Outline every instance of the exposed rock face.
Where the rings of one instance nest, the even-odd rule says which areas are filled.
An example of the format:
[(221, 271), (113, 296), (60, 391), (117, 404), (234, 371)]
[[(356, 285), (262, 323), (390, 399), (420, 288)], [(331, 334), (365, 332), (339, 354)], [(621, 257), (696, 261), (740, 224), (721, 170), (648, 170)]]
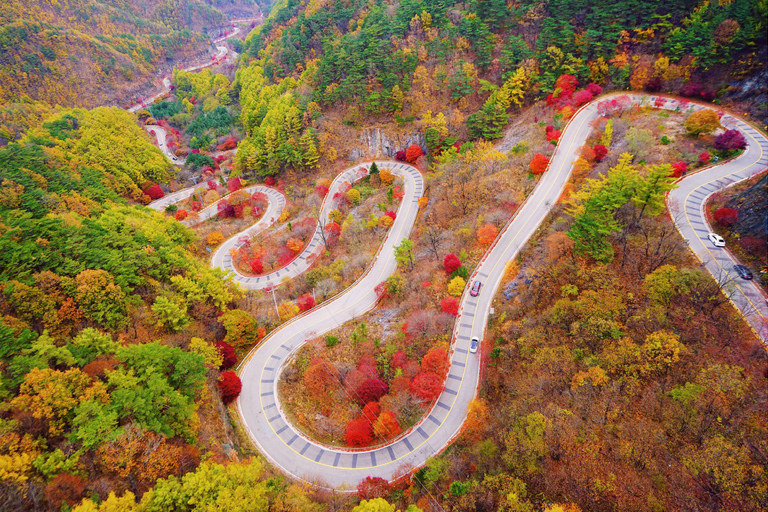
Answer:
[(385, 133), (380, 128), (371, 128), (363, 130), (360, 136), (361, 148), (350, 151), (348, 159), (351, 161), (359, 160), (365, 158), (394, 158), (397, 152), (401, 150), (406, 150), (412, 143), (421, 146), (423, 150), (425, 146), (424, 136), (420, 133), (415, 133), (400, 135), (392, 135)]
[(737, 209), (739, 213), (739, 219), (733, 228), (742, 238), (751, 236), (760, 238), (762, 240), (768, 239), (768, 175), (765, 175), (758, 183), (731, 199), (726, 207)]

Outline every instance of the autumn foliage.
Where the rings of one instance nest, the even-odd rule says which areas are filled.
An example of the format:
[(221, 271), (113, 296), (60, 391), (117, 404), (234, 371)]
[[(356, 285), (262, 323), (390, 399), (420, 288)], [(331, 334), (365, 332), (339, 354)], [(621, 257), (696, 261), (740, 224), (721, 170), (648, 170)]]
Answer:
[(537, 153), (529, 165), (530, 170), (534, 175), (541, 174), (546, 171), (547, 167), (549, 164), (549, 158), (544, 155), (540, 153)]
[(491, 224), (486, 224), (479, 228), (478, 227), (477, 236), (478, 242), (483, 245), (487, 245), (491, 244), (499, 233), (499, 229), (495, 225)]
[(360, 417), (350, 421), (347, 425), (344, 437), (347, 445), (354, 447), (362, 447), (366, 446), (372, 442), (374, 438), (374, 432), (371, 424), (365, 417)]
[(453, 316), (457, 316), (459, 307), (459, 300), (454, 297), (445, 297), (441, 302), (441, 310), (446, 313), (450, 314)]
[(164, 193), (159, 185), (152, 185), (144, 191), (152, 200), (156, 200), (164, 197)]
[(602, 161), (603, 158), (607, 155), (608, 151), (608, 150), (605, 145), (600, 144), (596, 144), (593, 149), (594, 153), (595, 160), (598, 162)]
[(356, 397), (361, 404), (366, 404), (373, 401), (376, 401), (388, 392), (388, 386), (381, 380), (377, 378), (367, 378), (356, 390)]
[(680, 161), (675, 163), (671, 164), (672, 170), (672, 175), (676, 178), (682, 177), (687, 171), (687, 163), (683, 161)]
[(443, 267), (446, 273), (446, 274), (450, 274), (460, 268), (462, 264), (459, 258), (453, 253), (448, 253), (445, 257), (443, 261)]
[(715, 221), (720, 225), (724, 227), (730, 227), (734, 225), (738, 220), (738, 212), (736, 209), (728, 208), (720, 208), (715, 211), (714, 216)]
[(226, 371), (221, 374), (218, 383), (219, 389), (222, 400), (225, 404), (231, 403), (235, 399), (238, 397), (242, 389), (242, 384), (240, 379), (234, 371)]
[(362, 500), (372, 500), (378, 498), (386, 498), (391, 491), (391, 486), (387, 481), (379, 477), (372, 477), (368, 476), (358, 485), (357, 490), (358, 497)]
[(311, 294), (307, 293), (302, 295), (297, 298), (297, 304), (299, 308), (300, 312), (303, 312), (313, 308), (315, 305), (315, 301)]
[(216, 342), (216, 347), (222, 357), (222, 363), (220, 369), (225, 370), (233, 367), (237, 362), (237, 358), (233, 347), (227, 343), (223, 341)]
[(443, 380), (437, 375), (430, 372), (419, 372), (411, 383), (411, 391), (415, 396), (424, 401), (431, 401), (437, 398), (443, 390)]
[(407, 148), (405, 158), (410, 163), (415, 163), (418, 158), (423, 154), (423, 152), (420, 146), (413, 144)]

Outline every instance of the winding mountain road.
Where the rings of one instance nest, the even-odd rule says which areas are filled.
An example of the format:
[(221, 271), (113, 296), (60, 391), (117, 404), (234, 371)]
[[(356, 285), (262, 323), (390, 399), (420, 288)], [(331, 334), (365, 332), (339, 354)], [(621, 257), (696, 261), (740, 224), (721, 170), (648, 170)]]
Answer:
[[(475, 335), (482, 338), (492, 301), (501, 282), (506, 263), (514, 258), (543, 221), (560, 196), (570, 176), (572, 164), (590, 132), (591, 121), (597, 118), (597, 100), (578, 111), (564, 131), (548, 170), (478, 266), (469, 282), (478, 279), (484, 283), (478, 296), (463, 295), (454, 330), (450, 368), (444, 391), (420, 423), (387, 445), (366, 450), (354, 451), (324, 446), (307, 438), (286, 419), (276, 394), (276, 387), (282, 367), (305, 340), (322, 334), (352, 319), (373, 307), (377, 301), (372, 289), (395, 269), (392, 247), (407, 234), (416, 212), (414, 189), (407, 185), (402, 209), (410, 204), (414, 207), (398, 214), (397, 222), (369, 272), (339, 297), (288, 323), (272, 333), (243, 363), (239, 369), (244, 388), (238, 400), (238, 409), (250, 436), (268, 458), (285, 472), (308, 481), (317, 481), (331, 487), (352, 488), (367, 476), (375, 476), (390, 480), (406, 468), (420, 466), (447, 446), (459, 431), (465, 418), (469, 402), (475, 397), (480, 373), (480, 357), (469, 352), (470, 339)], [(702, 188), (714, 189), (711, 182), (726, 179), (735, 182), (753, 175), (765, 167), (764, 147), (768, 147), (768, 140), (745, 123), (726, 118), (749, 137), (750, 149), (737, 159), (695, 174), (680, 181), (680, 191), (703, 202)], [(759, 331), (760, 322), (765, 322), (765, 303), (759, 290), (750, 290), (751, 283), (737, 283), (738, 290), (744, 290), (749, 315), (756, 317)], [(694, 232), (700, 244), (691, 244), (692, 249), (704, 260), (711, 251), (700, 242), (709, 230), (700, 209), (685, 211), (690, 224), (698, 219)], [(710, 258), (707, 267), (714, 275), (733, 262), (720, 254), (720, 259)], [(631, 99), (637, 104), (653, 105), (653, 98), (632, 94)], [(734, 293), (733, 302), (741, 308), (738, 293)], [(687, 228), (677, 224), (684, 236)], [(665, 108), (677, 108), (672, 102)]]
[[(304, 480), (319, 482), (328, 487), (353, 488), (368, 475), (390, 480), (406, 469), (420, 466), (448, 446), (461, 429), (469, 403), (476, 395), (479, 382), (480, 356), (468, 352), (472, 336), (483, 337), (491, 305), (502, 279), (506, 263), (514, 259), (546, 217), (564, 190), (579, 150), (591, 131), (591, 121), (598, 117), (597, 104), (611, 96), (604, 96), (579, 109), (565, 128), (547, 171), (478, 265), (469, 281), (479, 280), (484, 283), (478, 296), (463, 295), (454, 329), (449, 371), (444, 390), (429, 411), (419, 423), (387, 445), (356, 451), (325, 446), (308, 439), (289, 422), (281, 408), (276, 390), (282, 368), (296, 350), (307, 340), (321, 335), (369, 311), (377, 302), (374, 287), (386, 279), (396, 268), (393, 248), (408, 236), (418, 212), (417, 202), (423, 191), (423, 179), (416, 169), (402, 163), (380, 163), (403, 177), (405, 194), (396, 219), (371, 266), (351, 287), (333, 299), (288, 322), (272, 333), (245, 358), (240, 367), (243, 390), (237, 402), (238, 410), (250, 437), (268, 459), (287, 473)], [(746, 179), (764, 170), (768, 161), (768, 139), (749, 125), (726, 114), (722, 124), (742, 131), (750, 147), (737, 158), (692, 174), (678, 181), (678, 188), (668, 195), (668, 206), (682, 235), (715, 279), (729, 281), (730, 298), (764, 342), (768, 339), (768, 310), (763, 293), (753, 282), (734, 279), (733, 265), (737, 263), (727, 250), (715, 248), (705, 239), (709, 229), (702, 208), (708, 196), (724, 187)], [(249, 289), (274, 286), (301, 273), (309, 267), (310, 255), (319, 247), (318, 232), (300, 258), (268, 279), (237, 276), (236, 280)], [(213, 265), (232, 270), (229, 250), (239, 244), (242, 236), (263, 229), (274, 220), (285, 201), (278, 196), (270, 195), (270, 209), (258, 224), (228, 240), (213, 257)], [(338, 175), (327, 197), (332, 197), (334, 188), (358, 176), (357, 165)], [(669, 99), (662, 108), (681, 110), (705, 108), (696, 104)], [(635, 104), (654, 107), (656, 96), (628, 95)], [(160, 209), (160, 201), (177, 202), (192, 193), (187, 189), (152, 204)], [(322, 214), (327, 216), (331, 202), (325, 201)]]

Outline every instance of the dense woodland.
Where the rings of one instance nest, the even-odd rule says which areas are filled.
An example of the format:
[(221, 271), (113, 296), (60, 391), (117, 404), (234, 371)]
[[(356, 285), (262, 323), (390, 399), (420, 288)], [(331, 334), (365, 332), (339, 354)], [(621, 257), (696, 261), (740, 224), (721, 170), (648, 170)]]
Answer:
[[(767, 353), (727, 300), (728, 286), (701, 270), (677, 232), (663, 200), (677, 177), (743, 151), (744, 137), (719, 127), (720, 108), (749, 113), (763, 127), (768, 117), (766, 88), (746, 86), (765, 75), (767, 3), (754, 0), (667, 2), (496, 1), (445, 2), (328, 0), (260, 2), (222, 0), (5, 3), (0, 11), (0, 396), (0, 510), (111, 511), (225, 510), (392, 511), (764, 510), (768, 508)], [(249, 241), (237, 256), (241, 269), (256, 276), (279, 267), (300, 251), (336, 172), (367, 157), (360, 135), (373, 128), (410, 141), (391, 156), (418, 166), (428, 184), (412, 234), (394, 252), (399, 268), (377, 288), (381, 305), (358, 321), (307, 343), (283, 374), (289, 416), (307, 433), (326, 443), (359, 447), (384, 442), (416, 422), (442, 388), (454, 317), (469, 274), (544, 171), (569, 118), (579, 106), (604, 93), (629, 89), (673, 94), (713, 104), (701, 114), (633, 106), (626, 96), (614, 95), (598, 104), (602, 113), (577, 161), (565, 195), (505, 275), (481, 349), (481, 387), (457, 442), (395, 483), (368, 478), (351, 495), (288, 479), (262, 460), (238, 425), (233, 402), (242, 386), (232, 367), (269, 332), (301, 312), (333, 295), (359, 276), (395, 217), (400, 184), (383, 167), (337, 196), (326, 251), (307, 273), (280, 287), (278, 313), (266, 293), (242, 291), (230, 277), (209, 268), (209, 250), (259, 217), (265, 198), (240, 189), (262, 181), (286, 194), (288, 204), (271, 233)], [(173, 70), (171, 92), (135, 114), (104, 105), (135, 96), (137, 88), (173, 60), (204, 50), (219, 28), (258, 5), (270, 15), (234, 48), (242, 53), (236, 70), (222, 66), (193, 73)], [(751, 218), (765, 209), (764, 176), (716, 196), (708, 208), (710, 221), (761, 281), (768, 237)], [(188, 177), (202, 178), (198, 195), (159, 214), (142, 206), (186, 184)], [(177, 170), (153, 144), (153, 124), (168, 131), (167, 147), (187, 163)], [(219, 215), (198, 225), (195, 212), (213, 204)]]

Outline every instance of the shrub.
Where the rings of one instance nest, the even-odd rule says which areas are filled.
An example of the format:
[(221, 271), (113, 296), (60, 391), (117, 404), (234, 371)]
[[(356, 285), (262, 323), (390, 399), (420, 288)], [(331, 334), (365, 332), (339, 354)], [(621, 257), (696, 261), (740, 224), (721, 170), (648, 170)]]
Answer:
[(686, 82), (681, 88), (679, 92), (680, 95), (686, 97), (692, 97), (699, 96), (703, 92), (703, 88), (701, 84), (697, 82)]
[(219, 390), (222, 400), (225, 404), (228, 404), (238, 397), (242, 389), (242, 384), (240, 378), (232, 371), (226, 371), (221, 374), (218, 383)]
[(373, 429), (370, 423), (364, 418), (361, 417), (356, 419), (351, 420), (347, 425), (345, 433), (345, 441), (349, 446), (356, 447), (364, 447), (371, 443), (374, 437), (373, 433)]
[(406, 151), (402, 150), (396, 152), (396, 157), (395, 155), (396, 160), (401, 161), (406, 161)]
[(150, 196), (152, 200), (156, 200), (164, 197), (164, 193), (159, 185), (153, 185), (143, 192)]
[(362, 416), (369, 420), (372, 424), (376, 419), (381, 411), (380, 403), (376, 402), (368, 402), (362, 410)]
[(376, 436), (383, 440), (391, 439), (401, 433), (402, 430), (393, 412), (388, 410), (380, 413), (373, 426), (374, 432)]
[(709, 152), (705, 151), (698, 155), (698, 162), (701, 164), (708, 164), (711, 158), (711, 154)]
[(687, 131), (692, 135), (697, 135), (709, 133), (720, 127), (720, 120), (718, 115), (715, 111), (708, 109), (704, 109), (693, 112), (689, 115), (684, 124)]
[(216, 246), (220, 244), (224, 241), (224, 234), (220, 231), (215, 231), (208, 234), (207, 239), (207, 244), (210, 246)]
[(479, 228), (478, 227), (477, 236), (478, 242), (483, 245), (487, 245), (491, 244), (499, 233), (499, 229), (495, 225), (491, 224), (486, 224)]
[(376, 401), (387, 393), (388, 389), (387, 385), (384, 382), (377, 378), (369, 378), (362, 383), (356, 390), (356, 397), (362, 404), (366, 404), (372, 401)]
[(439, 376), (444, 375), (447, 371), (449, 364), (449, 360), (447, 352), (441, 348), (434, 348), (429, 350), (422, 360), (421, 363), (421, 370), (424, 372), (429, 372)]
[(534, 157), (529, 166), (531, 172), (536, 175), (545, 172), (549, 163), (549, 158), (544, 155), (538, 152)]
[(358, 485), (357, 489), (358, 497), (362, 500), (372, 500), (378, 498), (386, 498), (389, 494), (391, 490), (390, 485), (387, 481), (379, 477), (372, 477), (368, 476)]
[(258, 258), (253, 258), (250, 262), (251, 271), (255, 274), (262, 274), (264, 270), (262, 259), (257, 257)]
[(233, 367), (237, 362), (237, 358), (233, 347), (229, 344), (223, 341), (216, 342), (216, 347), (222, 357), (222, 362), (219, 370), (226, 370)]
[(727, 152), (745, 149), (747, 144), (745, 139), (739, 130), (728, 130), (716, 137), (714, 144), (715, 149), (721, 152)]
[(444, 269), (447, 274), (451, 274), (456, 270), (462, 265), (460, 260), (454, 253), (450, 253), (445, 256), (443, 263)]
[(427, 372), (419, 372), (410, 384), (412, 394), (423, 401), (431, 401), (437, 398), (443, 390), (443, 382), (437, 375)]
[(574, 94), (573, 99), (574, 107), (578, 108), (580, 106), (585, 104), (589, 102), (593, 99), (593, 94), (588, 90), (583, 90)]
[(395, 178), (395, 177), (389, 169), (382, 169), (379, 174), (381, 182), (383, 185), (387, 186), (393, 183)]
[(183, 210), (178, 210), (175, 215), (175, 219), (178, 221), (182, 221), (186, 219), (188, 217), (188, 213), (187, 211), (182, 209)]
[(608, 151), (608, 150), (605, 145), (600, 144), (596, 144), (593, 149), (596, 161), (599, 162), (607, 155)]
[(315, 305), (315, 301), (311, 294), (307, 293), (302, 295), (298, 297), (297, 302), (300, 311), (303, 312), (313, 308)]
[(383, 215), (383, 216), (379, 218), (379, 220), (378, 224), (380, 227), (387, 228), (387, 229), (393, 225), (393, 219), (387, 215)]
[(452, 279), (448, 285), (448, 292), (453, 296), (457, 297), (461, 296), (466, 285), (466, 280), (459, 276), (457, 276)]
[(684, 175), (687, 171), (687, 165), (684, 161), (680, 161), (671, 165), (673, 170), (672, 175), (673, 177), (678, 178)]
[(457, 316), (460, 302), (454, 297), (446, 297), (441, 302), (441, 308), (443, 312), (450, 314), (453, 316)]
[(602, 94), (602, 89), (600, 85), (593, 83), (589, 83), (591, 84), (587, 85), (586, 90), (588, 91), (595, 97), (601, 94)]
[(720, 208), (714, 212), (714, 217), (715, 221), (720, 225), (726, 227), (730, 227), (734, 225), (738, 220), (738, 212), (736, 209), (728, 208)]
[(408, 147), (406, 151), (406, 160), (410, 163), (415, 163), (418, 158), (423, 154), (423, 152), (420, 146), (413, 144)]

